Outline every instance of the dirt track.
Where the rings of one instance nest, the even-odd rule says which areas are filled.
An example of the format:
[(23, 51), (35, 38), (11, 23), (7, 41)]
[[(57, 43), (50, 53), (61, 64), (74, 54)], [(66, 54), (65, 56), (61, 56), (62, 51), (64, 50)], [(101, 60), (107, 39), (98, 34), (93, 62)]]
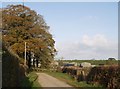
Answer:
[(38, 81), (42, 87), (65, 87), (70, 88), (71, 87), (73, 89), (73, 87), (64, 82), (57, 79), (47, 74), (43, 73), (37, 73), (38, 75)]

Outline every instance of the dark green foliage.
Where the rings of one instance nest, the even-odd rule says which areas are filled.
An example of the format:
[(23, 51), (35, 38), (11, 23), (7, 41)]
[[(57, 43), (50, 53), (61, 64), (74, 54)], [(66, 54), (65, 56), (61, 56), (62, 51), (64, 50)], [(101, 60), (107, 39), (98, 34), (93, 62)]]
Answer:
[(23, 65), (21, 64), (20, 63), (19, 58), (17, 56), (10, 52), (10, 50), (7, 50), (4, 46), (3, 49), (3, 54), (2, 59), (5, 59), (3, 60), (2, 61), (2, 87), (20, 87), (21, 85), (21, 80), (25, 78), (25, 69)]
[(120, 67), (118, 66), (109, 66), (105, 67), (95, 67), (91, 69), (90, 73), (89, 73), (87, 78), (87, 82), (91, 83), (94, 82), (92, 83), (96, 83), (100, 84), (109, 89), (120, 89)]
[(37, 80), (38, 76), (35, 72), (30, 72), (27, 77), (22, 80), (22, 84), (21, 87), (32, 89), (41, 89), (41, 87)]
[(66, 73), (70, 75), (74, 78), (79, 82), (84, 81), (88, 83), (89, 85), (89, 83), (93, 85), (98, 85), (98, 86), (100, 85), (108, 89), (120, 89), (120, 67), (117, 65), (110, 66), (108, 65), (106, 66), (102, 66), (90, 68), (86, 68), (72, 67), (64, 67), (62, 70), (63, 73)]

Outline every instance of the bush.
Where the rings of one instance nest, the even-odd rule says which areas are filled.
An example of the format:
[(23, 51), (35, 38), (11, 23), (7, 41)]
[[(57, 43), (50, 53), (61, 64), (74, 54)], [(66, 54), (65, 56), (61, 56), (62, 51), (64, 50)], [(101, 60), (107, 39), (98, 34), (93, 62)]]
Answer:
[(89, 83), (100, 84), (109, 89), (120, 89), (120, 84), (119, 86), (120, 82), (120, 67), (118, 66), (108, 66), (104, 67), (106, 66), (102, 66), (100, 67), (96, 67), (92, 68), (87, 77), (87, 82)]
[(2, 69), (3, 67), (2, 71), (3, 69), (2, 74), (2, 87), (20, 87), (21, 85), (21, 80), (25, 78), (25, 69), (23, 64), (20, 64), (19, 58), (13, 53), (9, 50), (8, 50), (4, 47), (3, 48), (2, 64)]

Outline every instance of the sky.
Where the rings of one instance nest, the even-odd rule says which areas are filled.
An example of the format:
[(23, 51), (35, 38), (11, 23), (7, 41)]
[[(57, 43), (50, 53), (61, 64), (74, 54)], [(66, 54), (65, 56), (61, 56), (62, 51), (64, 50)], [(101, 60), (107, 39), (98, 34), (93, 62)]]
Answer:
[[(39, 14), (43, 15), (43, 17), (45, 20), (48, 26), (50, 26), (50, 31), (52, 35), (53, 33), (53, 38), (55, 41), (55, 48), (57, 49), (58, 53), (56, 56), (56, 59), (62, 58), (67, 59), (75, 59), (79, 60), (84, 59), (107, 59), (111, 57), (118, 58), (118, 3), (116, 2), (25, 2), (24, 4), (29, 7), (33, 10), (34, 10)], [(15, 2), (13, 2), (9, 3), (5, 2), (1, 5), (4, 7), (9, 4), (22, 4), (22, 2), (13, 3)]]

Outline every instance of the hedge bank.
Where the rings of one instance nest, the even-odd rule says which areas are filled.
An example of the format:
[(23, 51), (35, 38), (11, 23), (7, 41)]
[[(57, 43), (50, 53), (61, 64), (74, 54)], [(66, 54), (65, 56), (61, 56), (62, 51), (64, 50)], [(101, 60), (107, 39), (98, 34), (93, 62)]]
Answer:
[(25, 77), (25, 67), (24, 66), (20, 61), (19, 57), (13, 53), (11, 52), (13, 51), (6, 49), (3, 45), (2, 50), (3, 48), (2, 61), (2, 87), (21, 87), (21, 83), (22, 81)]

